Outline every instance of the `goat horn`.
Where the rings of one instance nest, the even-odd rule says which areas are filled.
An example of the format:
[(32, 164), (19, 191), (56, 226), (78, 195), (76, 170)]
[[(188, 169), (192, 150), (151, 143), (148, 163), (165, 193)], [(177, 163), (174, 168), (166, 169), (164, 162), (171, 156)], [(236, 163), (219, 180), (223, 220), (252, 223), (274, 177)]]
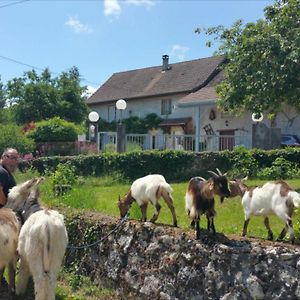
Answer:
[(120, 202), (121, 201), (120, 194), (119, 197), (118, 201)]
[(223, 176), (221, 172), (217, 167), (216, 169), (220, 176)]
[(208, 181), (204, 178), (199, 176), (195, 178), (197, 178), (198, 179), (205, 182)]
[(218, 177), (220, 176), (213, 171), (209, 170), (207, 172), (211, 174), (216, 177)]

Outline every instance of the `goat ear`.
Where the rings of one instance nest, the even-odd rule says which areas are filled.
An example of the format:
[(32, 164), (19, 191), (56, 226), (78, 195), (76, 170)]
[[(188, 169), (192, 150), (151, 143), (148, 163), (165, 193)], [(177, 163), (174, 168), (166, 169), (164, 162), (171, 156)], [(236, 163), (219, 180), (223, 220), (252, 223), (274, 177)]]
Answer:
[(240, 180), (243, 182), (247, 180), (248, 180), (248, 176), (247, 176), (242, 179)]
[(222, 175), (222, 176), (226, 176), (227, 174), (227, 172)]
[(36, 185), (38, 185), (46, 178), (42, 177), (38, 177), (36, 180), (35, 186)]

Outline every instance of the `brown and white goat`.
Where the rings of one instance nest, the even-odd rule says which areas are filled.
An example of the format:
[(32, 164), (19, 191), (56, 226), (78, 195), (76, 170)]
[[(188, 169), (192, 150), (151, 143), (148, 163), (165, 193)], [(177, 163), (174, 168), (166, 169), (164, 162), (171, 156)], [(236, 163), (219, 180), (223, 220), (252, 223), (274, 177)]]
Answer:
[(228, 188), (228, 181), (225, 174), (221, 176), (212, 171), (207, 171), (213, 176), (206, 181), (203, 181), (203, 178), (199, 177), (195, 177), (190, 180), (188, 186), (185, 197), (185, 205), (186, 211), (188, 215), (192, 220), (191, 225), (192, 229), (196, 227), (196, 238), (199, 239), (200, 237), (200, 215), (205, 213), (207, 218), (207, 229), (215, 234), (214, 217), (216, 215), (215, 208), (214, 194), (227, 197), (231, 194)]
[(171, 186), (168, 184), (163, 176), (158, 174), (153, 174), (138, 179), (133, 182), (129, 191), (122, 200), (119, 196), (118, 206), (120, 211), (120, 216), (123, 217), (127, 214), (133, 202), (136, 201), (140, 208), (142, 213), (141, 221), (146, 222), (147, 218), (147, 207), (149, 202), (153, 205), (156, 211), (150, 221), (154, 223), (157, 219), (159, 215), (161, 207), (158, 201), (161, 197), (164, 199), (170, 210), (172, 214), (173, 220), (173, 224), (176, 228), (177, 224), (177, 220), (174, 206), (172, 196), (171, 197), (172, 190)]
[(9, 292), (13, 295), (15, 292), (15, 275), (17, 259), (17, 248), (20, 225), (15, 213), (11, 209), (5, 208), (1, 208), (0, 211), (0, 287), (1, 289), (1, 284), (3, 280), (3, 276), (4, 268), (6, 267), (8, 268), (9, 282)]
[(269, 224), (269, 215), (274, 214), (284, 221), (285, 225), (278, 238), (278, 240), (282, 240), (289, 231), (291, 243), (294, 243), (295, 237), (292, 222), (292, 217), (294, 210), (294, 208), (300, 206), (300, 194), (295, 191), (284, 181), (267, 182), (262, 187), (249, 188), (240, 180), (235, 180), (239, 185), (243, 195), (242, 202), (245, 218), (242, 235), (245, 236), (247, 233), (247, 229), (251, 215), (262, 215), (264, 218), (264, 223), (268, 231), (268, 239), (273, 241), (273, 233)]
[(16, 290), (17, 295), (25, 293), (29, 276), (32, 275), (34, 283), (35, 295), (35, 300), (55, 300), (55, 289), (57, 276), (62, 263), (68, 241), (68, 238), (63, 215), (54, 210), (47, 209), (42, 208), (39, 202), (39, 193), (37, 185), (42, 181), (41, 177), (16, 186), (10, 190), (7, 204), (16, 211), (20, 210), (22, 219), (24, 223), (21, 229), (18, 242), (18, 252), (21, 260), (20, 269)]

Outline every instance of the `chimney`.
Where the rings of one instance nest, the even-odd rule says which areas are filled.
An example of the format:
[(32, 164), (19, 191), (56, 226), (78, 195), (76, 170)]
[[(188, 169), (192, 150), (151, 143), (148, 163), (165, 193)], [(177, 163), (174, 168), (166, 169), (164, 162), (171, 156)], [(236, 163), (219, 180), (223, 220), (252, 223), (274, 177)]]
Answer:
[(162, 58), (163, 62), (162, 67), (162, 71), (166, 71), (171, 69), (171, 67), (169, 65), (169, 56), (167, 55), (163, 55)]

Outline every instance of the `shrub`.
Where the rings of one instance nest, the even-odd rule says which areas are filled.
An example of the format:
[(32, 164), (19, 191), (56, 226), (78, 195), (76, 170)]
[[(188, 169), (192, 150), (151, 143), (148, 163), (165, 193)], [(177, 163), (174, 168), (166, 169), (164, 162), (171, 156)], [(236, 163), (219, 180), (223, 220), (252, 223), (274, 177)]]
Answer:
[(19, 126), (10, 124), (11, 125), (0, 125), (0, 153), (1, 155), (4, 149), (9, 147), (16, 148), (19, 152), (24, 154), (32, 152), (35, 146), (35, 144), (32, 138), (28, 137), (25, 136)]
[(273, 180), (280, 179), (289, 179), (299, 177), (300, 174), (296, 164), (292, 163), (293, 162), (288, 161), (281, 156), (280, 156), (275, 159), (275, 160), (271, 167), (268, 167), (263, 169), (257, 173), (257, 177), (260, 179), (269, 179)]
[(233, 149), (233, 151), (228, 153), (229, 155), (232, 166), (230, 172), (231, 176), (234, 177), (238, 177), (247, 175), (251, 177), (255, 177), (257, 171), (258, 165), (257, 160), (253, 157), (252, 153), (245, 147), (243, 146), (239, 146)]
[(63, 142), (76, 141), (78, 135), (82, 130), (80, 127), (71, 122), (66, 121), (57, 117), (53, 118), (45, 121), (37, 122), (35, 128), (27, 132), (27, 136), (35, 140), (35, 142)]
[(76, 175), (74, 166), (73, 166), (68, 162), (64, 164), (60, 163), (58, 164), (56, 170), (52, 173), (50, 177), (50, 181), (52, 186), (52, 189), (56, 195), (61, 195), (65, 193), (67, 191), (71, 189), (71, 188), (76, 182), (78, 178)]

